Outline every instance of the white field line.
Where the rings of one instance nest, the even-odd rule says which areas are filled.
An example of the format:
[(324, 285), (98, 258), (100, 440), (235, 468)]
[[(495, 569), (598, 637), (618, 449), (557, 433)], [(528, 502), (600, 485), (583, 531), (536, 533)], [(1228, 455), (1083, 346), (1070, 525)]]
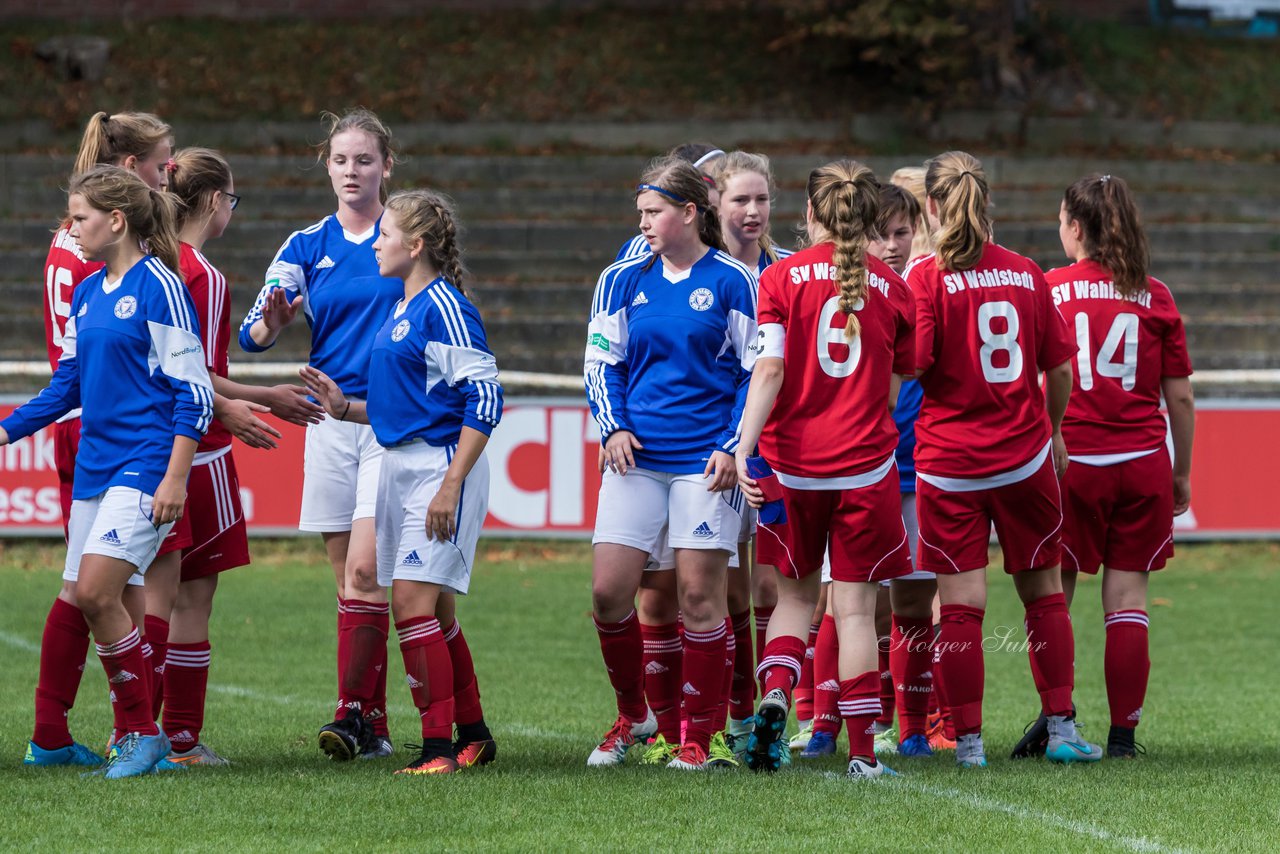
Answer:
[(39, 644), (33, 642), (21, 636), (0, 630), (0, 641), (15, 648), (28, 652), (37, 654), (41, 651)]

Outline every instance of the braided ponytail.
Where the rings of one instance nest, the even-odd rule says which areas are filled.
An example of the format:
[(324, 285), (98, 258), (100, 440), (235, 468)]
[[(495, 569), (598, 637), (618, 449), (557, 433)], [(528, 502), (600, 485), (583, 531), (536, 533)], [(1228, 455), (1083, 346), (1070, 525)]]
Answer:
[(840, 301), (839, 308), (847, 317), (845, 332), (846, 338), (851, 340), (860, 334), (860, 324), (855, 313), (866, 299), (868, 286), (868, 274), (865, 257), (870, 237), (874, 232), (879, 205), (879, 185), (872, 171), (866, 165), (850, 160), (832, 162), (814, 170), (808, 179), (808, 196), (814, 219), (834, 244), (833, 263)]
[(464, 280), (468, 275), (462, 260), (458, 219), (451, 202), (443, 195), (430, 190), (417, 189), (396, 192), (388, 198), (386, 209), (394, 214), (407, 248), (420, 237), (423, 241), (423, 251), (430, 265), (465, 296)]

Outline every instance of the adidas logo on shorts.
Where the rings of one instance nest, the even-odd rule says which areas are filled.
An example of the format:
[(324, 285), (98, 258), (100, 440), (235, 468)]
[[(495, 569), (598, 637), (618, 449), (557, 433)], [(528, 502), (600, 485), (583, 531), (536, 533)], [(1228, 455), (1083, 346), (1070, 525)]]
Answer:
[(409, 553), (402, 562), (402, 565), (420, 567), (424, 565), (416, 550)]
[(129, 681), (137, 680), (140, 678), (131, 672), (126, 670), (121, 670), (119, 673), (109, 679), (109, 684), (123, 684)]
[(645, 304), (649, 302), (643, 291), (641, 291), (634, 299), (631, 304), (631, 307), (634, 307)]
[(100, 541), (113, 545), (122, 545), (122, 542), (117, 533), (117, 529), (113, 529), (99, 537)]
[(315, 269), (324, 269), (334, 267), (336, 263), (327, 255), (325, 255), (320, 262), (317, 263)]
[(714, 536), (714, 533), (705, 520), (696, 528), (692, 532), (693, 536), (704, 538), (708, 538)]
[(692, 696), (700, 696), (700, 692), (689, 682), (686, 682), (683, 687), (682, 690), (685, 695)]

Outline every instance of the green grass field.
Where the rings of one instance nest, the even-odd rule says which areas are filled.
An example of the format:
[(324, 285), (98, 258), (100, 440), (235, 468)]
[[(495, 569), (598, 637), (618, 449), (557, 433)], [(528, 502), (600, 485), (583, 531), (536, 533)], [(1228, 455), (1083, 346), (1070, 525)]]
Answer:
[[(635, 766), (588, 773), (584, 757), (613, 717), (612, 702), (589, 615), (589, 551), (586, 545), (488, 541), (469, 597), (459, 608), (476, 660), (488, 720), (501, 747), (497, 764), (445, 779), (392, 777), (407, 755), (370, 763), (329, 764), (315, 748), (315, 730), (329, 719), (333, 692), (334, 620), (331, 577), (317, 539), (256, 545), (257, 564), (224, 576), (213, 624), (214, 657), (204, 738), (235, 765), (115, 782), (82, 778), (72, 769), (23, 769), (20, 758), (30, 732), (40, 633), (63, 556), (60, 547), (4, 544), (0, 555), (0, 790), (6, 794), (3, 846), (15, 850), (418, 850), (429, 849), (758, 850), (971, 850), (1078, 851), (1276, 850), (1280, 808), (1280, 724), (1274, 714), (1280, 643), (1280, 546), (1255, 544), (1190, 546), (1152, 583), (1152, 679), (1139, 739), (1149, 752), (1139, 760), (1066, 768), (1004, 759), (1036, 705), (1024, 652), (988, 653), (985, 736), (992, 762), (986, 771), (960, 772), (949, 756), (892, 762), (902, 777), (870, 784), (849, 784), (836, 758), (764, 778), (745, 771), (692, 775)], [(1076, 600), (1078, 704), (1087, 735), (1106, 740), (1101, 614), (1097, 581), (1085, 581)], [(99, 747), (110, 727), (103, 673), (92, 654), (71, 726), (81, 740)], [(1021, 611), (1008, 581), (994, 573), (986, 633), (1009, 625), (1021, 639)], [(391, 724), (397, 744), (418, 739), (417, 720), (402, 679), (391, 684)]]

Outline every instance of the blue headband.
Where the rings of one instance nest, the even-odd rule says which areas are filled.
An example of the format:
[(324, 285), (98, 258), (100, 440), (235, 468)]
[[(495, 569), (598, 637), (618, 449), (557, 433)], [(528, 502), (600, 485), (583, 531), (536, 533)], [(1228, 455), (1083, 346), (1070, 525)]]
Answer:
[[(669, 190), (653, 184), (642, 183), (636, 186), (636, 194), (645, 191), (654, 191), (670, 199), (680, 205), (693, 203), (688, 199), (684, 198)], [(694, 203), (699, 211), (704, 209)]]

